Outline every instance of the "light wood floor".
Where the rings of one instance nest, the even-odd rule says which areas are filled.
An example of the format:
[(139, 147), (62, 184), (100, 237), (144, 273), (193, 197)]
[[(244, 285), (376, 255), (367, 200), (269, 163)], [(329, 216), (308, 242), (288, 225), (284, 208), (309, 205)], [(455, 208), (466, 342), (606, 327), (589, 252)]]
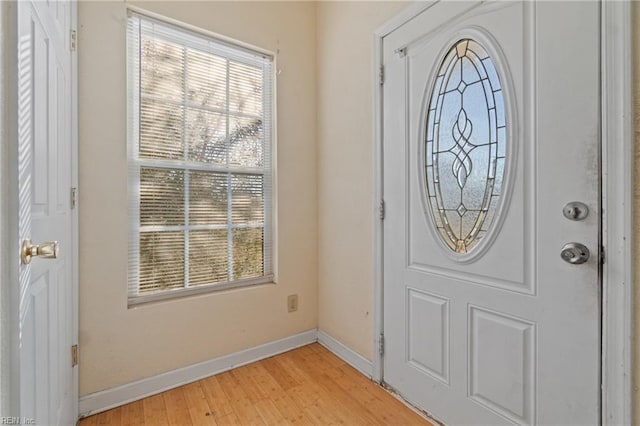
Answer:
[(82, 419), (79, 426), (110, 425), (308, 425), (426, 425), (430, 424), (381, 388), (318, 344), (313, 344), (214, 376), (108, 411)]

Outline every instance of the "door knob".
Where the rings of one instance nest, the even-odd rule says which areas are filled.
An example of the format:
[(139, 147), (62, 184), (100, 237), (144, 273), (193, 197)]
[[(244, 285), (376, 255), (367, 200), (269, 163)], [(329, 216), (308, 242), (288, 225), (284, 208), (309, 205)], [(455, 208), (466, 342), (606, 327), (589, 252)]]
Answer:
[(21, 252), (21, 260), (24, 265), (29, 264), (33, 256), (34, 257), (40, 257), (46, 259), (57, 259), (59, 252), (59, 245), (57, 241), (48, 242), (42, 243), (38, 245), (33, 245), (30, 239), (25, 239), (23, 242)]
[(588, 261), (590, 257), (590, 253), (588, 248), (582, 244), (573, 242), (565, 244), (561, 252), (561, 258), (565, 261), (572, 264), (582, 264)]

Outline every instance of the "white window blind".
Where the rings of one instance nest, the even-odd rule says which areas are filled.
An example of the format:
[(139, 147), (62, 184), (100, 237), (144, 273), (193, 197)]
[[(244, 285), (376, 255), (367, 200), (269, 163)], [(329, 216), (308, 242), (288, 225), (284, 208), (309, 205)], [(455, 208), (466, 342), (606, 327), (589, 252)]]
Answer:
[(273, 91), (272, 72), (273, 57), (129, 11), (127, 37), (129, 116), (128, 137), (130, 233), (129, 258), (129, 304), (218, 289), (273, 281), (272, 254), (272, 167), (271, 163)]

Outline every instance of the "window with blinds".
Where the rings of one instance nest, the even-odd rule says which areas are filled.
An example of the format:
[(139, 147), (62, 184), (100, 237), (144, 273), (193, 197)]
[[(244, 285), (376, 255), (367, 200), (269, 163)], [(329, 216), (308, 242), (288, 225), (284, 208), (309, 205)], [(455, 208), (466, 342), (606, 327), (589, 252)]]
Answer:
[(129, 303), (132, 304), (218, 289), (273, 281), (271, 234), (272, 172), (271, 157), (273, 110), (272, 56), (129, 11), (127, 41), (129, 110), (128, 142), (130, 198)]

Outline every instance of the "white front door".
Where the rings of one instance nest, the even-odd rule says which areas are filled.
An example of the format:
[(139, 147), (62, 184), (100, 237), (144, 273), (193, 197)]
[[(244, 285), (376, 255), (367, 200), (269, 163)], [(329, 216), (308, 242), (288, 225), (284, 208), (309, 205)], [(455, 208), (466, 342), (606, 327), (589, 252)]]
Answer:
[(23, 253), (19, 273), (19, 384), (20, 388), (19, 405), (21, 421), (35, 420), (35, 424), (75, 424), (77, 417), (77, 368), (72, 365), (71, 347), (77, 340), (75, 296), (73, 286), (73, 214), (70, 193), (73, 179), (72, 166), (72, 91), (72, 53), (70, 47), (72, 15), (75, 4), (67, 1), (30, 2), (17, 2), (18, 26), (18, 61), (19, 235), (20, 243), (31, 241), (39, 249), (31, 248), (34, 256), (29, 260)]
[(583, 425), (600, 423), (600, 331), (599, 228), (600, 224), (599, 161), (600, 143), (599, 2), (437, 2), (383, 39), (384, 82), (383, 95), (384, 251), (384, 381), (415, 405), (447, 424), (528, 424)]

